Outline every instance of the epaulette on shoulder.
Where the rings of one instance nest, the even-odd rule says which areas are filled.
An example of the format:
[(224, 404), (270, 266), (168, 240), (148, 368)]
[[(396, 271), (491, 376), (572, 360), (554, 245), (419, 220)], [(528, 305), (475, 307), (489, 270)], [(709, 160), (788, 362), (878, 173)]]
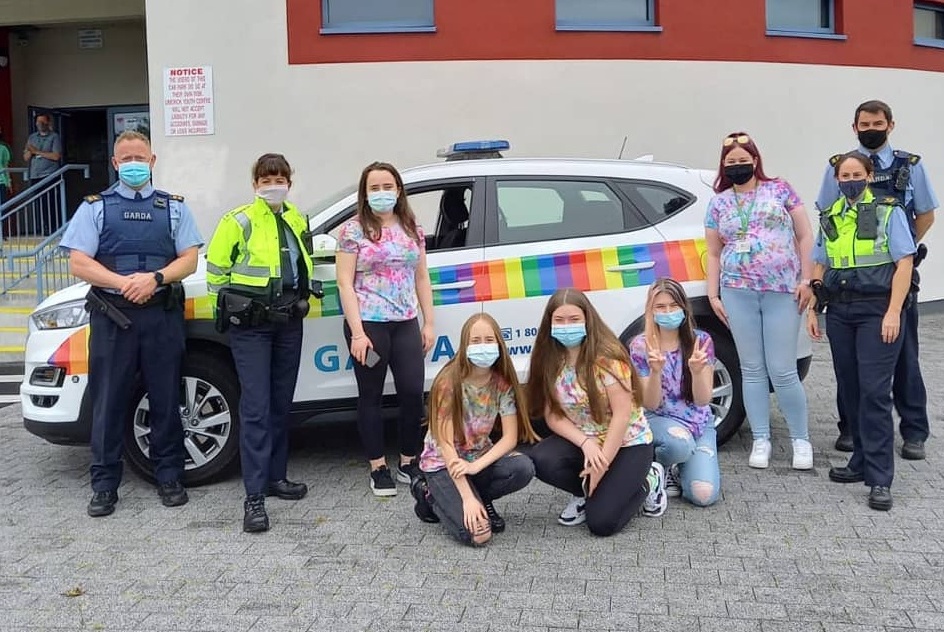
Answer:
[(102, 201), (103, 197), (99, 194), (92, 194), (84, 197), (84, 201), (90, 204), (94, 204), (96, 202)]
[(880, 198), (876, 198), (875, 202), (881, 205), (895, 206), (899, 206), (900, 204), (897, 198), (893, 196), (884, 196)]
[(170, 194), (172, 195), (169, 195), (170, 199), (178, 202), (182, 202), (185, 200), (184, 196), (174, 194)]
[(921, 160), (921, 156), (908, 152), (901, 150), (894, 150), (893, 155), (898, 158), (906, 159), (911, 165), (915, 165)]
[(835, 167), (838, 162), (842, 158), (843, 154), (835, 154), (829, 158), (829, 165)]

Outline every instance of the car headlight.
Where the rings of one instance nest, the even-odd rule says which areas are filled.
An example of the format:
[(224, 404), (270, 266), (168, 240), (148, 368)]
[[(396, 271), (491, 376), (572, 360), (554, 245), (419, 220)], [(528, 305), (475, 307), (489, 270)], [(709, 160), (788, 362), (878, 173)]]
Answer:
[(85, 300), (80, 300), (48, 308), (34, 313), (31, 317), (33, 324), (37, 329), (42, 330), (80, 327), (89, 323), (89, 314), (85, 309)]

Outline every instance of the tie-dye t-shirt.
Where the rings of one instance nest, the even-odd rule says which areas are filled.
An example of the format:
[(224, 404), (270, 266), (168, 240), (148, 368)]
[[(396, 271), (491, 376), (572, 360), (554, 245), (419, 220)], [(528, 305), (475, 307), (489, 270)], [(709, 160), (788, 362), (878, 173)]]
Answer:
[[(700, 437), (707, 423), (714, 418), (709, 406), (698, 406), (685, 400), (682, 395), (682, 380), (683, 362), (681, 351), (677, 350), (664, 353), (666, 357), (661, 379), (662, 400), (659, 407), (652, 411), (655, 415), (676, 420), (685, 425), (695, 438)], [(641, 334), (632, 339), (630, 346), (630, 356), (634, 367), (640, 376), (648, 378), (651, 372), (648, 360), (648, 350), (646, 344), (645, 334)], [(709, 366), (715, 362), (713, 341), (708, 333), (696, 329), (697, 344), (705, 347)]]
[(366, 236), (359, 220), (355, 217), (340, 228), (338, 239), (338, 251), (357, 255), (354, 283), (354, 290), (358, 300), (361, 320), (371, 322), (396, 322), (409, 320), (418, 316), (418, 300), (416, 291), (415, 276), (421, 253), (425, 247), (424, 234), (418, 225), (419, 243), (410, 237), (398, 223), (391, 226), (383, 227), (380, 240), (374, 243)]
[[(567, 418), (573, 423), (587, 436), (597, 438), (601, 445), (605, 440), (612, 412), (607, 399), (607, 416), (605, 420), (593, 420), (588, 394), (579, 382), (575, 367), (566, 364), (555, 382), (558, 399)], [(627, 363), (619, 361), (604, 361), (606, 367), (599, 365), (595, 368), (595, 378), (598, 389), (605, 395), (607, 387), (621, 380), (629, 389), (631, 382), (631, 369)], [(622, 443), (621, 447), (652, 443), (653, 437), (642, 407), (637, 405), (632, 412)]]
[[(800, 280), (800, 262), (795, 240), (795, 233), (790, 211), (802, 204), (793, 187), (783, 180), (760, 181), (754, 190), (735, 195), (733, 188), (716, 195), (710, 200), (705, 221), (706, 228), (717, 230), (723, 243), (720, 259), (721, 281), (722, 287), (778, 292), (793, 292)], [(744, 238), (750, 243), (750, 252), (737, 253), (737, 243)]]
[[(490, 435), (499, 417), (517, 414), (517, 407), (513, 387), (500, 377), (493, 375), (492, 379), (481, 388), (466, 382), (462, 383), (464, 417), (462, 421), (464, 438), (463, 442), (454, 446), (460, 458), (473, 462), (493, 446)], [(424, 448), (420, 457), (420, 470), (427, 472), (433, 472), (446, 467), (440, 448), (428, 430), (424, 442)], [(445, 392), (438, 413), (439, 417), (451, 415), (452, 390)]]

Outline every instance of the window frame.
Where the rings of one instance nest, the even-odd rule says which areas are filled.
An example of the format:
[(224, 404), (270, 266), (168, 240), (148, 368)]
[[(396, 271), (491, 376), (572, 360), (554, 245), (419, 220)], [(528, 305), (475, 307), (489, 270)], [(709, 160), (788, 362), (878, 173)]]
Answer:
[(405, 20), (393, 20), (386, 22), (346, 22), (332, 26), (329, 19), (331, 2), (352, 2), (356, 0), (321, 0), (321, 26), (319, 33), (323, 35), (340, 34), (368, 34), (401, 33), (436, 33), (435, 12), (435, 0), (418, 0), (428, 5), (429, 23), (421, 23)]
[[(483, 243), (485, 247), (498, 247), (553, 242), (570, 239), (588, 239), (635, 232), (650, 227), (651, 223), (635, 206), (620, 189), (613, 177), (599, 177), (575, 175), (561, 175), (557, 174), (533, 175), (501, 174), (486, 177), (486, 207)], [(621, 202), (623, 221), (623, 228), (619, 231), (581, 235), (572, 235), (557, 237), (553, 239), (539, 239), (504, 243), (499, 241), (499, 223), (498, 184), (505, 181), (522, 182), (547, 182), (551, 183), (564, 182), (589, 183), (601, 184), (609, 188), (614, 197)]]
[(557, 4), (559, 0), (555, 0), (554, 6), (555, 12), (555, 30), (560, 31), (589, 31), (612, 32), (662, 32), (662, 27), (656, 24), (656, 0), (638, 0), (647, 4), (647, 12), (652, 18), (646, 22), (633, 22), (619, 21), (603, 22), (576, 20), (562, 20), (557, 17), (558, 9)]
[[(914, 12), (920, 10), (929, 11), (937, 15), (939, 20), (944, 20), (944, 5), (934, 4), (930, 4), (919, 2), (914, 2), (913, 10), (912, 14), (914, 18)], [(944, 37), (940, 38), (933, 38), (919, 37), (913, 32), (913, 44), (920, 46), (944, 49)]]
[(771, 0), (765, 0), (764, 4), (765, 16), (765, 32), (767, 36), (782, 37), (794, 37), (820, 39), (846, 40), (848, 36), (838, 33), (838, 29), (836, 17), (836, 0), (818, 0), (820, 3), (827, 2), (829, 7), (829, 27), (814, 27), (807, 29), (803, 29), (795, 27), (783, 27), (771, 26), (768, 20), (769, 9), (768, 4)]
[[(692, 206), (698, 199), (697, 195), (678, 186), (663, 181), (639, 178), (622, 178), (612, 180), (619, 194), (626, 198), (632, 205), (637, 213), (643, 217), (651, 227), (674, 218), (680, 213)], [(674, 192), (688, 200), (685, 205), (681, 206), (670, 214), (659, 214), (653, 218), (645, 209), (652, 209), (651, 205), (636, 188), (639, 185), (664, 189), (664, 190)]]

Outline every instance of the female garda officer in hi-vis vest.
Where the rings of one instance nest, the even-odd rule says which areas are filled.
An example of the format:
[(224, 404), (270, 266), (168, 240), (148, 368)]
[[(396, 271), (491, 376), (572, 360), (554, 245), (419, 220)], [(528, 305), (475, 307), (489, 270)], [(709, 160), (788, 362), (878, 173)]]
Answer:
[[(894, 472), (894, 432), (891, 391), (895, 367), (901, 348), (902, 311), (910, 290), (915, 246), (904, 211), (894, 198), (876, 198), (868, 187), (874, 175), (870, 159), (855, 151), (837, 158), (834, 167), (842, 197), (820, 215), (820, 229), (813, 256), (815, 264), (813, 276), (817, 303), (826, 303), (826, 324), (837, 383), (838, 397), (848, 415), (853, 441), (853, 453), (846, 467), (829, 469), (830, 480), (842, 483), (864, 482), (870, 489), (868, 504), (873, 509), (887, 511), (893, 506), (890, 490)], [(812, 307), (808, 316), (808, 331), (814, 339), (820, 336), (816, 312)]]
[(229, 331), (231, 348), (241, 388), (239, 409), (241, 465), (246, 494), (243, 528), (246, 532), (266, 531), (269, 527), (264, 498), (273, 495), (286, 500), (299, 500), (307, 494), (307, 485), (287, 480), (287, 421), (298, 375), (303, 333), (303, 320), (308, 311), (312, 263), (305, 243), (306, 221), (294, 205), (284, 202), (291, 185), (292, 168), (281, 154), (264, 154), (253, 166), (253, 184), (256, 197), (251, 204), (234, 209), (222, 218), (210, 242), (207, 253), (207, 279), (210, 298), (214, 301), (218, 331)]

